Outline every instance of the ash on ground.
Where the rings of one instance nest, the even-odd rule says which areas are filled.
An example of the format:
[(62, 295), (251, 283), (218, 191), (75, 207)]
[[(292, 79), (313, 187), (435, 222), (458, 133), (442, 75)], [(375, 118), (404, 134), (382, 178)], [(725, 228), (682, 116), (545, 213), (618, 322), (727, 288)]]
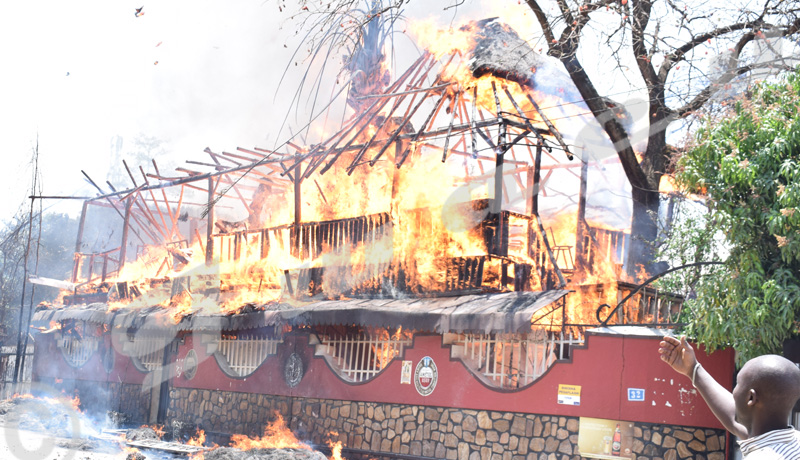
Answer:
[(17, 397), (12, 399), (0, 401), (0, 415), (5, 423), (15, 425), (22, 429), (49, 433), (55, 437), (72, 438), (89, 434), (81, 432), (87, 428), (79, 413), (73, 408), (69, 400), (50, 398), (39, 398)]
[(160, 439), (160, 437), (155, 430), (146, 426), (142, 426), (144, 427), (127, 430), (125, 435), (125, 439), (129, 441), (136, 441), (156, 439)]
[(301, 449), (285, 448), (281, 449), (275, 448), (262, 448), (243, 451), (235, 448), (221, 447), (204, 453), (205, 460), (328, 460), (323, 454), (317, 451), (306, 449)]

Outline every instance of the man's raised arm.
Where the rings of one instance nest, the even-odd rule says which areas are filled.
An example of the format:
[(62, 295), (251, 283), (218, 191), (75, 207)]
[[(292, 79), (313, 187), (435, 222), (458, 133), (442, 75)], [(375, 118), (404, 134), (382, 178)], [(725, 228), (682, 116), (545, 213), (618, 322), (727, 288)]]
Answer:
[(666, 336), (660, 343), (659, 351), (661, 359), (670, 365), (675, 371), (688, 377), (714, 414), (725, 427), (729, 431), (740, 439), (745, 439), (749, 437), (747, 429), (735, 420), (736, 409), (733, 395), (721, 385), (698, 363), (694, 350), (687, 342), (684, 335), (679, 341), (676, 337)]

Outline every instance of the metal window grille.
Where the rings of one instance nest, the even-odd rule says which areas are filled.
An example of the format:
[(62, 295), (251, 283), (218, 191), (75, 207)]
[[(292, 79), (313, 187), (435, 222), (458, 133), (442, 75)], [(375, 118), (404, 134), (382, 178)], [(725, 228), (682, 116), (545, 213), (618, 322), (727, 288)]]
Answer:
[(379, 373), (396, 357), (402, 355), (404, 348), (412, 343), (411, 335), (398, 333), (392, 336), (384, 329), (377, 330), (342, 334), (317, 334), (316, 355), (323, 355), (343, 379), (352, 382), (359, 382), (368, 381)]
[(547, 333), (539, 331), (526, 334), (454, 334), (445, 340), (452, 344), (451, 356), (459, 358), (476, 373), (484, 377), (488, 383), (501, 388), (519, 388), (531, 383), (543, 375), (556, 360), (569, 358), (571, 346), (583, 344), (582, 338), (573, 336), (571, 332), (565, 337), (563, 333)]
[(148, 372), (155, 370), (161, 367), (163, 363), (165, 347), (169, 344), (170, 340), (163, 337), (153, 336), (143, 336), (138, 334), (133, 337), (131, 350), (128, 352), (132, 358), (137, 367)]
[(264, 361), (268, 356), (276, 354), (278, 344), (282, 343), (284, 339), (278, 338), (274, 338), (261, 334), (254, 333), (244, 334), (240, 334), (229, 336), (223, 336), (218, 343), (217, 353), (224, 358), (228, 366), (228, 370), (237, 376), (244, 377), (254, 372)]
[(98, 348), (98, 339), (90, 336), (82, 338), (70, 335), (57, 340), (57, 344), (66, 360), (72, 367), (81, 367), (90, 359), (92, 355)]

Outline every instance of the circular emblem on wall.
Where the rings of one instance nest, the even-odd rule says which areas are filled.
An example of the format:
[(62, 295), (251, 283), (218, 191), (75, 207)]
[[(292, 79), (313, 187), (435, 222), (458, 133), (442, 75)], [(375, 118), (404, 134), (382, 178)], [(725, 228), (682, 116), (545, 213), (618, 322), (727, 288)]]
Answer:
[(304, 374), (303, 364), (300, 355), (296, 353), (292, 353), (285, 362), (284, 375), (286, 384), (291, 388), (296, 387), (302, 379)]
[(438, 378), (438, 372), (435, 364), (431, 357), (426, 356), (417, 364), (414, 375), (414, 381), (415, 387), (419, 394), (423, 396), (428, 396), (434, 391)]
[(187, 353), (183, 363), (183, 374), (185, 379), (190, 380), (196, 375), (198, 364), (198, 360), (197, 355), (194, 349), (190, 349)]

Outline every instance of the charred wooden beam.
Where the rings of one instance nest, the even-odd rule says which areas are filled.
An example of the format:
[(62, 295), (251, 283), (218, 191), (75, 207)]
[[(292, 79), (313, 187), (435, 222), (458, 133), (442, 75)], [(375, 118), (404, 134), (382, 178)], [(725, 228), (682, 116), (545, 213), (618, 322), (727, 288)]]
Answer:
[(125, 203), (125, 213), (123, 221), (122, 241), (121, 242), (120, 248), (119, 265), (118, 270), (121, 271), (126, 261), (128, 238), (130, 216), (131, 216), (132, 199), (128, 199)]
[[(117, 213), (121, 218), (125, 219), (124, 215), (111, 199), (112, 196), (116, 196), (118, 194), (115, 192), (112, 194), (105, 194), (102, 190), (88, 175), (85, 171), (81, 170), (82, 173), (86, 178), (102, 195), (95, 198), (93, 200), (98, 200), (105, 199), (109, 204)], [(135, 229), (131, 229), (134, 235), (144, 244), (146, 243), (140, 234)]]
[(461, 93), (460, 91), (456, 91), (453, 99), (450, 106), (451, 113), (451, 117), (450, 121), (448, 125), (448, 129), (447, 133), (445, 137), (445, 142), (444, 146), (442, 150), (442, 162), (446, 161), (449, 143), (453, 127)]
[[(76, 242), (75, 251), (76, 256), (80, 252), (82, 244), (82, 239), (85, 226), (86, 216), (89, 202), (88, 200), (83, 203)], [(76, 283), (79, 274), (80, 268), (80, 258), (76, 258), (73, 267), (73, 271), (71, 281), (72, 283)]]
[(287, 156), (291, 156), (291, 154), (287, 153), (283, 153), (275, 151), (263, 149), (261, 148), (255, 147), (254, 150), (256, 151), (265, 153), (269, 155)]
[[(170, 233), (170, 241), (172, 236), (171, 229), (175, 227), (176, 223), (176, 218), (173, 214), (169, 200), (167, 197), (166, 192), (164, 188), (161, 189), (162, 196), (166, 206), (168, 215), (169, 215), (171, 223), (171, 227), (165, 227), (165, 229), (169, 229)], [(151, 159), (153, 165), (156, 173), (160, 175), (155, 159)]]
[(449, 82), (444, 84), (439, 85), (428, 88), (421, 88), (400, 92), (375, 94), (367, 95), (355, 98), (355, 99), (360, 100), (376, 98), (388, 98), (429, 91), (431, 90), (436, 91), (446, 88), (454, 84)]
[(196, 165), (209, 167), (213, 168), (217, 171), (219, 171), (224, 169), (226, 168), (218, 163), (216, 164), (207, 163), (193, 160), (186, 160), (186, 163)]
[[(401, 167), (411, 150), (411, 149), (415, 147), (425, 127), (430, 123), (434, 116), (439, 110), (443, 102), (448, 97), (446, 94), (441, 96), (435, 105), (433, 110), (429, 114), (425, 120), (420, 131), (418, 131), (401, 157), (396, 163), (397, 168)], [(405, 123), (407, 123), (424, 101), (429, 93), (424, 93), (426, 94), (412, 112), (408, 116)], [(375, 164), (373, 160), (370, 164), (371, 165)]]
[(588, 175), (588, 163), (581, 158), (582, 164), (577, 215), (576, 236), (576, 269), (581, 277), (585, 276), (589, 268), (588, 252), (590, 247), (589, 236), (590, 229), (589, 229), (585, 219), (586, 207), (586, 199)]
[(475, 124), (476, 120), (477, 94), (477, 81), (473, 89), (472, 108), (472, 112), (470, 120), (471, 143), (472, 147), (473, 157), (476, 157), (478, 153), (477, 150), (477, 140), (475, 136), (476, 127)]
[[(370, 139), (358, 153), (347, 171), (348, 175), (352, 173), (355, 167), (374, 142), (379, 133), (383, 132), (389, 123), (395, 120), (393, 116), (395, 112), (401, 105), (408, 95), (406, 94), (396, 99), (390, 111), (384, 118)], [(410, 118), (408, 112), (411, 108), (410, 104), (404, 116), (403, 122), (399, 124), (397, 128), (393, 133), (389, 141), (383, 143), (383, 147), (378, 154), (378, 158), (393, 141), (405, 128)], [(412, 84), (416, 83), (420, 73), (427, 63), (429, 67), (422, 74), (421, 80), (425, 78), (437, 61), (431, 57), (429, 64), (427, 57), (417, 68), (412, 79)], [(425, 95), (417, 106), (417, 109), (426, 98), (429, 93), (425, 90)], [(411, 105), (417, 96), (415, 92), (410, 103)], [(370, 161), (370, 166), (374, 165), (374, 162)], [(405, 130), (409, 132), (414, 130)]]
[[(464, 156), (472, 158), (472, 154), (470, 153), (459, 150), (457, 150), (458, 144), (457, 144), (449, 151), (454, 155)], [(528, 166), (528, 162), (524, 161), (519, 161), (506, 159), (503, 161), (507, 164), (510, 164), (520, 166)], [(444, 151), (444, 148), (439, 146), (435, 144), (430, 144), (426, 142), (426, 143), (420, 145), (423, 147), (436, 150), (440, 150)], [(496, 161), (496, 159), (489, 156), (483, 155), (478, 155), (477, 160), (486, 161)], [(461, 142), (459, 140), (459, 145)]]
[[(345, 148), (348, 148), (369, 125), (374, 118), (378, 115), (389, 100), (390, 99), (377, 99), (364, 113), (364, 115), (369, 114), (369, 118), (365, 123), (361, 123), (357, 131), (346, 144)], [(400, 87), (413, 73), (415, 77), (424, 64), (433, 59), (430, 53), (424, 53), (395, 82), (389, 87), (388, 91), (394, 91)], [(340, 156), (345, 150), (337, 151), (338, 144), (344, 140), (344, 135), (333, 144), (331, 149), (327, 150), (324, 156), (327, 157), (329, 153), (334, 153), (334, 157), (320, 170), (320, 174), (323, 174), (333, 166)], [(385, 119), (381, 126), (376, 130), (376, 134), (391, 116), (394, 111), (399, 106), (399, 102), (395, 101), (390, 113)], [(362, 150), (366, 151), (371, 142), (371, 139)]]
[(542, 240), (546, 249), (553, 271), (556, 275), (559, 283), (558, 288), (566, 287), (566, 282), (561, 271), (558, 266), (551, 247), (549, 242), (541, 219), (538, 215), (531, 216), (536, 220), (536, 227), (539, 232), (539, 236)]
[(533, 167), (529, 168), (528, 173), (528, 193), (526, 210), (528, 214), (538, 214), (538, 197), (540, 185), (541, 175), (542, 143), (540, 142), (537, 146), (535, 160)]
[(530, 131), (534, 133), (538, 139), (540, 144), (544, 145), (544, 139), (540, 131), (535, 128), (530, 121), (528, 117), (526, 117), (520, 107), (511, 93), (506, 86), (503, 89), (509, 100), (512, 104), (519, 116), (524, 122), (524, 126)]
[(180, 193), (176, 207), (175, 216), (176, 214), (176, 219), (173, 225), (172, 234), (176, 234), (181, 235), (177, 226), (177, 222), (180, 218), (180, 213), (183, 202), (184, 193), (184, 189), (185, 185), (181, 185)]
[(548, 127), (550, 131), (556, 138), (558, 142), (564, 150), (564, 151), (570, 161), (573, 159), (573, 155), (570, 151), (568, 147), (560, 133), (546, 116), (541, 110), (539, 106), (531, 96), (530, 94), (527, 94), (527, 97), (544, 122)]
[(214, 225), (215, 187), (214, 181), (212, 177), (208, 177), (208, 201), (206, 211), (207, 209), (207, 224), (206, 247), (205, 256), (206, 254), (206, 265), (209, 266), (213, 263), (213, 229)]
[(324, 203), (327, 205), (329, 204), (324, 193), (317, 180), (315, 178), (313, 181)]

